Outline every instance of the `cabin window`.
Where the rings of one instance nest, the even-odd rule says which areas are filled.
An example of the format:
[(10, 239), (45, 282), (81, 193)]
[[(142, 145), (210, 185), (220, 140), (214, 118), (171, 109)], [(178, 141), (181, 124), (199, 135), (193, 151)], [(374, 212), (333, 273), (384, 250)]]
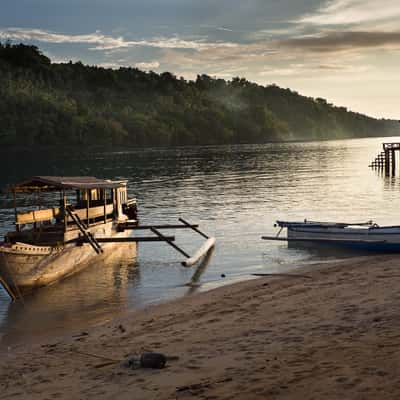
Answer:
[(90, 198), (92, 201), (99, 200), (100, 198), (98, 189), (91, 189), (90, 192)]

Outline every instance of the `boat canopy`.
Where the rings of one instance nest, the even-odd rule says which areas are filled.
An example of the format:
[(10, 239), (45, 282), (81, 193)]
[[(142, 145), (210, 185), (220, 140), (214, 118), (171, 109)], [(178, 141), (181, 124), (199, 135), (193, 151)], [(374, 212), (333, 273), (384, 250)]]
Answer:
[(34, 176), (18, 184), (14, 185), (9, 188), (9, 191), (16, 192), (29, 192), (41, 190), (43, 191), (62, 190), (79, 190), (102, 189), (112, 189), (126, 187), (126, 181), (115, 181), (100, 179), (89, 176), (70, 177), (54, 176)]

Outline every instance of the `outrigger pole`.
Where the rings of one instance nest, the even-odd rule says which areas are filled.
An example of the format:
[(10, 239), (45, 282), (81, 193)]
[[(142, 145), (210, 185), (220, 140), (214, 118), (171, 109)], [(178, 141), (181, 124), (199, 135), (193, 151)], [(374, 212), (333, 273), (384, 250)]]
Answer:
[(172, 247), (183, 255), (188, 258), (190, 258), (190, 256), (182, 249), (173, 243), (173, 241), (169, 239), (169, 238), (165, 236), (159, 231), (155, 228), (151, 227), (150, 230), (157, 235), (160, 239), (164, 241)]
[(16, 292), (6, 283), (4, 279), (0, 276), (0, 283), (3, 287), (10, 297), (12, 302), (14, 302), (17, 298), (18, 296)]
[(204, 256), (215, 246), (215, 238), (210, 238), (205, 234), (198, 229), (198, 225), (193, 225), (181, 218), (178, 219), (184, 225), (179, 225), (180, 228), (188, 228), (193, 230), (199, 234), (207, 240), (197, 251), (192, 257), (166, 237), (154, 227), (149, 228), (154, 233), (179, 252), (187, 258), (187, 259), (180, 264), (186, 267), (190, 267), (194, 265)]
[[(109, 238), (105, 237), (89, 238), (85, 235), (81, 236), (78, 240), (73, 239), (79, 243), (88, 242), (93, 246), (92, 241), (95, 240), (96, 244), (101, 243), (111, 243), (148, 242), (164, 242), (172, 247), (187, 259), (180, 264), (186, 267), (193, 266), (215, 246), (216, 239), (214, 237), (210, 237), (198, 229), (198, 225), (191, 224), (183, 219), (179, 218), (181, 224), (171, 225), (136, 225), (136, 221), (127, 221), (118, 225), (118, 231), (131, 230), (149, 230), (157, 236), (153, 237), (149, 236), (140, 237), (136, 236), (131, 237), (117, 238), (111, 237)], [(174, 243), (175, 239), (175, 236), (167, 236), (159, 231), (163, 229), (191, 229), (206, 239), (206, 241), (197, 251), (192, 257), (183, 249)]]

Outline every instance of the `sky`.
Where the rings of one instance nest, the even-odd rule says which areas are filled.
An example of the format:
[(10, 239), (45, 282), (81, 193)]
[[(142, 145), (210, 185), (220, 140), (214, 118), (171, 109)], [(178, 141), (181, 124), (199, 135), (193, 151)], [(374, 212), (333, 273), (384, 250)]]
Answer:
[(0, 40), (37, 45), (54, 62), (81, 61), (85, 64), (114, 68), (130, 66), (157, 72), (169, 71), (187, 79), (195, 79), (199, 73), (227, 79), (238, 76), (263, 85), (276, 84), (296, 91), (306, 96), (321, 97), (336, 105), (376, 117), (399, 119), (400, 81), (400, 0), (154, 0), (2, 0), (0, 12)]

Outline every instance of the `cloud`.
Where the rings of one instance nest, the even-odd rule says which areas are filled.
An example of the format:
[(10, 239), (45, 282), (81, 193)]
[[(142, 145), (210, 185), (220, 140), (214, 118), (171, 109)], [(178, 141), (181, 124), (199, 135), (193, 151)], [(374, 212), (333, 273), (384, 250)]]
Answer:
[(299, 23), (324, 26), (331, 25), (344, 25), (365, 24), (380, 21), (390, 21), (397, 20), (400, 16), (400, 2), (397, 0), (386, 0), (382, 1), (374, 0), (330, 0), (320, 7), (316, 12), (308, 14), (298, 19)]
[(217, 27), (216, 29), (220, 31), (233, 32), (235, 31), (233, 30), (228, 28), (222, 27)]
[(279, 46), (295, 49), (321, 53), (329, 53), (345, 51), (358, 51), (361, 49), (400, 49), (400, 31), (394, 32), (351, 31), (345, 31), (341, 32), (329, 32), (317, 35), (300, 37), (279, 41)]
[(305, 56), (313, 53), (321, 55), (325, 54), (342, 53), (365, 55), (371, 50), (395, 50), (400, 49), (400, 32), (398, 22), (400, 15), (400, 0), (386, 0), (382, 2), (374, 0), (325, 0), (316, 10), (291, 21), (294, 25), (288, 26), (286, 37), (277, 37), (270, 39), (275, 47), (281, 50), (289, 49), (298, 53), (302, 52)]
[(8, 28), (4, 29), (0, 29), (0, 39), (6, 40), (35, 41), (48, 43), (65, 44), (63, 43), (74, 44), (89, 44), (96, 45), (95, 49), (99, 48), (106, 49), (112, 49), (126, 46), (126, 43), (122, 37), (116, 37), (106, 36), (97, 31), (95, 33), (79, 35), (62, 34), (38, 29), (14, 28)]
[(179, 49), (194, 50), (199, 51), (208, 49), (213, 48), (232, 48), (237, 47), (237, 44), (229, 42), (207, 42), (201, 39), (197, 40), (187, 40), (181, 39), (177, 37), (167, 38), (161, 37), (159, 38), (155, 38), (148, 40), (134, 41), (126, 42), (129, 47), (139, 46), (160, 48), (161, 49)]
[[(156, 70), (161, 65), (177, 74), (193, 76), (200, 72), (210, 73), (221, 76), (233, 76), (241, 73), (249, 75), (259, 73), (259, 77), (272, 76), (301, 76), (311, 71), (330, 72), (335, 73), (341, 69), (332, 60), (332, 54), (341, 52), (342, 62), (345, 53), (345, 60), (350, 63), (359, 62), (366, 50), (382, 48), (389, 49), (400, 49), (400, 32), (336, 31), (323, 28), (321, 32), (302, 36), (297, 31), (294, 37), (284, 38), (275, 37), (254, 40), (248, 43), (213, 42), (200, 37), (193, 38), (171, 37), (155, 37), (144, 40), (128, 40), (121, 36), (111, 36), (103, 34), (99, 31), (83, 35), (75, 34), (64, 34), (37, 29), (15, 28), (0, 29), (0, 39), (12, 39), (26, 42), (37, 41), (45, 43), (88, 44), (89, 50), (104, 50), (103, 54), (106, 59), (96, 61), (99, 66), (117, 68), (121, 66), (132, 65), (145, 70)], [(157, 55), (153, 55), (157, 60), (145, 62), (126, 54), (126, 59), (119, 60), (116, 54), (138, 47), (150, 47), (157, 51)]]
[(329, 71), (342, 71), (346, 69), (346, 67), (342, 65), (332, 64), (321, 64), (316, 67), (320, 70)]
[(264, 67), (259, 73), (260, 76), (269, 77), (293, 77), (300, 76), (304, 78), (316, 79), (328, 76), (332, 77), (334, 74), (338, 74), (342, 77), (344, 73), (351, 75), (354, 73), (363, 73), (372, 70), (372, 68), (367, 66), (354, 65), (351, 63), (342, 63), (320, 64), (316, 59), (303, 64), (290, 64), (286, 66)]
[(151, 62), (143, 62), (137, 63), (136, 62), (135, 67), (143, 70), (149, 70), (156, 69), (160, 67), (160, 63), (157, 61), (153, 61)]
[(236, 47), (236, 43), (224, 42), (208, 42), (203, 39), (191, 40), (180, 39), (179, 37), (160, 37), (147, 40), (139, 40), (133, 41), (125, 40), (122, 36), (116, 37), (109, 36), (102, 34), (99, 30), (93, 33), (81, 35), (67, 34), (63, 34), (37, 29), (15, 28), (7, 28), (5, 29), (0, 29), (0, 39), (6, 40), (35, 41), (47, 43), (66, 44), (89, 44), (95, 46), (88, 49), (93, 50), (112, 50), (133, 47), (150, 47), (164, 49), (188, 49), (198, 51), (211, 48), (231, 48)]

